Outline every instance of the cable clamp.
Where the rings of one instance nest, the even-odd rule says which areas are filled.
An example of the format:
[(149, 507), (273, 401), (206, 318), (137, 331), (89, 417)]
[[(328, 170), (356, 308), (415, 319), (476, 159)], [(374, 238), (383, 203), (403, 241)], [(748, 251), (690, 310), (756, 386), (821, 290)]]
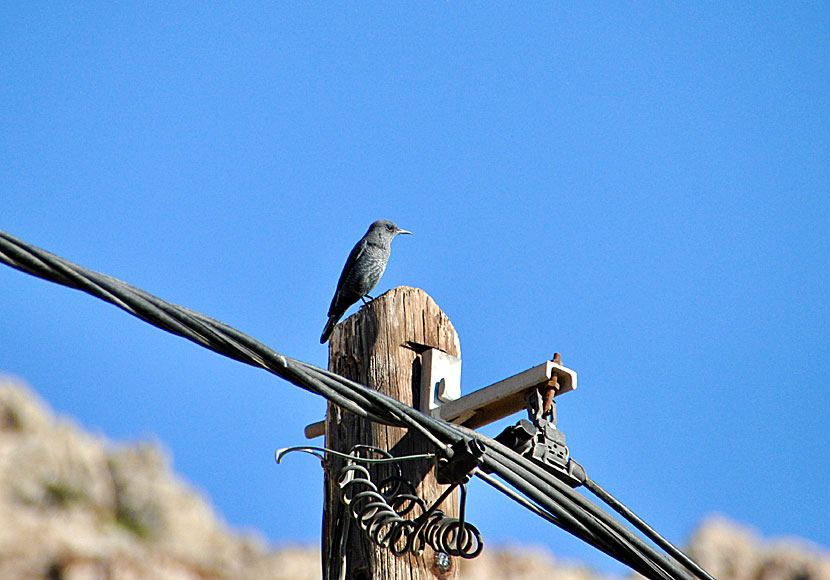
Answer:
[(470, 479), (475, 470), (481, 466), (485, 451), (484, 447), (477, 439), (461, 439), (445, 451), (445, 457), (439, 458), (437, 462), (436, 475), (437, 482), (443, 485), (465, 483)]
[(529, 419), (522, 419), (516, 425), (507, 427), (497, 436), (495, 440), (540, 465), (547, 471), (572, 487), (577, 487), (584, 483), (586, 476), (582, 466), (570, 458), (564, 435), (556, 426), (556, 403), (548, 393), (537, 388), (531, 390), (526, 397), (526, 407)]

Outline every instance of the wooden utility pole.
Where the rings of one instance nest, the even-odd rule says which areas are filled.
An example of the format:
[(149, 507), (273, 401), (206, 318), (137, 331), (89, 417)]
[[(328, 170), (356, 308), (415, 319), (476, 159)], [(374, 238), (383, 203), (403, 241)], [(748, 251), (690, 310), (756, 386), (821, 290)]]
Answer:
[[(460, 347), (458, 337), (449, 319), (423, 290), (409, 287), (398, 287), (380, 296), (336, 327), (329, 343), (329, 370), (390, 395), (410, 406), (418, 406), (420, 382), (420, 354), (431, 347), (460, 358)], [(329, 578), (330, 570), (340, 570), (339, 555), (346, 555), (346, 580), (449, 580), (457, 577), (457, 565), (455, 559), (426, 548), (421, 556), (412, 555), (396, 556), (389, 550), (378, 547), (353, 523), (341, 502), (335, 481), (344, 461), (332, 457), (327, 461), (323, 531), (323, 558), (324, 578)], [(417, 433), (363, 420), (329, 402), (326, 421), (326, 447), (347, 453), (356, 444), (373, 445), (398, 456), (436, 451), (434, 446)], [(417, 486), (418, 496), (430, 506), (446, 487), (436, 483), (432, 460), (399, 462), (403, 476)], [(448, 516), (457, 516), (458, 496), (456, 491), (440, 507)], [(347, 544), (341, 546), (344, 522), (351, 527)], [(379, 469), (384, 477), (392, 473), (392, 466)]]

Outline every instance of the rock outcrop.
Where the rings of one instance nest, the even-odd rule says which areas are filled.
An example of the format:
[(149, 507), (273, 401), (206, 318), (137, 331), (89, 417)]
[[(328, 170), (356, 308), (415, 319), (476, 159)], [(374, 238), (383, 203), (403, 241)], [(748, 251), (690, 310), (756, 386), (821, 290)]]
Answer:
[(232, 533), (198, 492), (171, 473), (168, 457), (158, 445), (146, 443), (119, 447), (87, 433), (66, 419), (57, 419), (33, 392), (16, 382), (0, 379), (0, 564), (0, 579), (101, 580), (151, 579), (156, 580), (291, 580), (320, 579), (319, 563), (307, 560), (308, 550), (271, 550), (262, 539)]
[(687, 554), (718, 580), (830, 580), (830, 553), (801, 539), (793, 538), (787, 539), (765, 540), (751, 528), (740, 526), (722, 516), (715, 516), (704, 521), (691, 538)]

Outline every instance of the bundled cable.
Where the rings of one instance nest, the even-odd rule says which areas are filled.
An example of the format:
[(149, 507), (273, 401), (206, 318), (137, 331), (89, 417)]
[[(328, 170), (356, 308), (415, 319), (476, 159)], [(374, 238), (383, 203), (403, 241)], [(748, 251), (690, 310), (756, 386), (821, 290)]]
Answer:
[(439, 456), (450, 456), (452, 446), (473, 440), (484, 446), (481, 468), (475, 475), (541, 517), (585, 541), (648, 578), (655, 580), (687, 580), (691, 578), (684, 566), (702, 580), (714, 579), (587, 476), (583, 482), (585, 486), (671, 555), (670, 559), (605, 511), (537, 464), (495, 441), (472, 430), (445, 422), (422, 413), (380, 392), (304, 362), (281, 355), (260, 342), (218, 321), (186, 308), (166, 302), (142, 290), (111, 277), (86, 269), (0, 231), (0, 261), (23, 272), (60, 284), (81, 290), (108, 302), (149, 323), (237, 361), (264, 369), (306, 390), (319, 395), (365, 419), (415, 430), (434, 445)]

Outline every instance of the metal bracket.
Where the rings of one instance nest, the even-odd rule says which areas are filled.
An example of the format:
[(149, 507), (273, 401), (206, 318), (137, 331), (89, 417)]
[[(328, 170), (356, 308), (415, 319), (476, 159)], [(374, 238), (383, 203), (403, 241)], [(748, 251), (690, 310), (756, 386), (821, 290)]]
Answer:
[[(541, 389), (545, 396), (540, 406), (549, 413), (555, 426), (556, 421), (554, 398), (577, 388), (577, 372), (563, 366), (558, 356), (539, 365), (461, 397), (460, 392), (460, 360), (436, 349), (427, 349), (422, 352), (419, 409), (437, 418), (475, 429), (523, 410), (527, 406), (526, 396), (533, 389)], [(310, 439), (324, 434), (324, 421), (307, 426), (304, 434)]]
[(420, 401), (419, 410), (428, 413), (444, 404), (457, 399), (461, 396), (461, 359), (434, 348), (430, 348), (421, 353), (421, 368)]
[(501, 381), (444, 404), (432, 410), (431, 414), (446, 421), (466, 426), (474, 429), (521, 411), (526, 405), (526, 395), (529, 390), (535, 388), (550, 388), (551, 398), (575, 389), (577, 385), (577, 377), (574, 371), (563, 366), (554, 360), (546, 362)]

